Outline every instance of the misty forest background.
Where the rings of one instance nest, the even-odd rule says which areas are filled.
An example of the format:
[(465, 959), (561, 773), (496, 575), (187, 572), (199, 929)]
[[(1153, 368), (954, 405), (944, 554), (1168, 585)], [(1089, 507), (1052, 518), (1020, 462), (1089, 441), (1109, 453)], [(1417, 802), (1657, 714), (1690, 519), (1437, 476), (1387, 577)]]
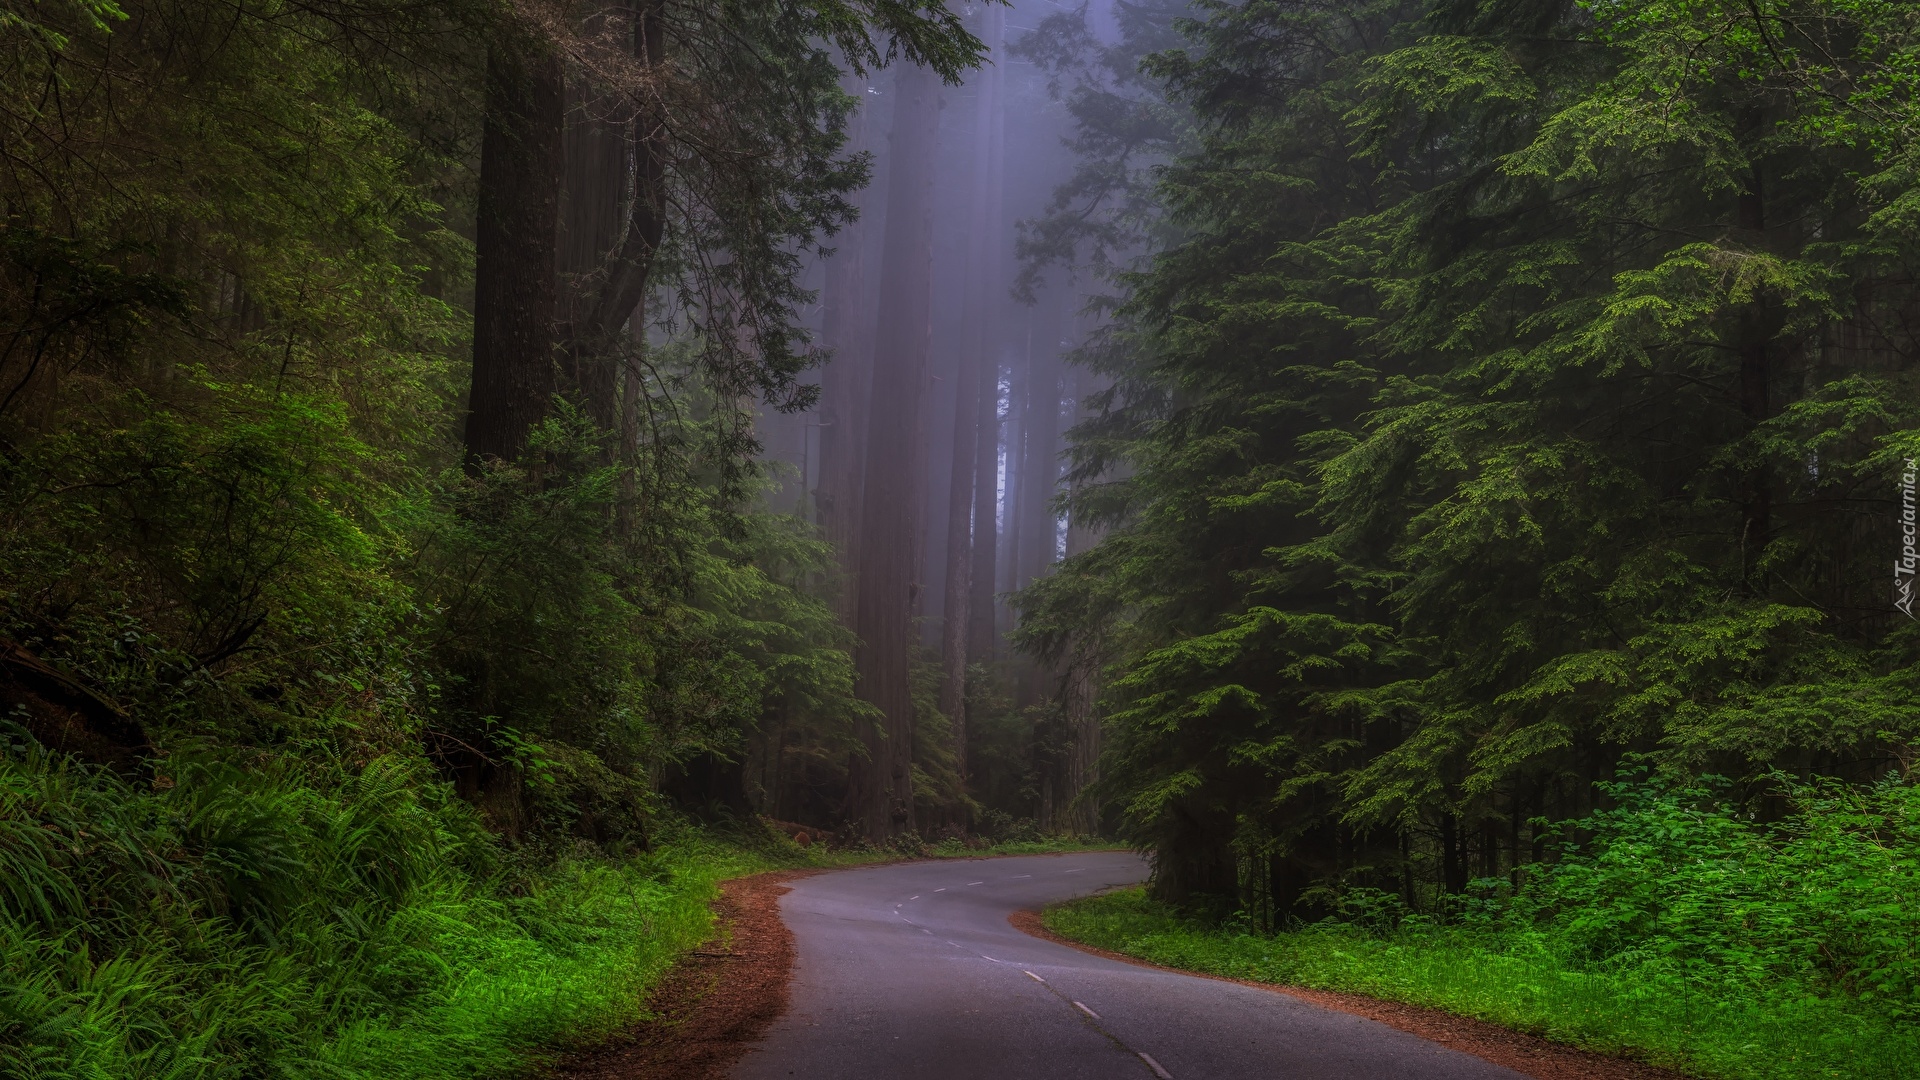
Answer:
[(1911, 1076), (1920, 1030), (1920, 626), (1907, 613), (1920, 409), (1920, 7), (1897, 0), (1049, 0), (948, 8), (933, 0), (47, 0), (0, 10), (0, 1070), (18, 1077), (496, 1076), (631, 1024), (657, 974), (704, 935), (715, 880), (775, 865), (1103, 839), (1148, 853), (1151, 884), (1062, 914), (1063, 931), (1182, 965), (1422, 1001), (1716, 1076)]

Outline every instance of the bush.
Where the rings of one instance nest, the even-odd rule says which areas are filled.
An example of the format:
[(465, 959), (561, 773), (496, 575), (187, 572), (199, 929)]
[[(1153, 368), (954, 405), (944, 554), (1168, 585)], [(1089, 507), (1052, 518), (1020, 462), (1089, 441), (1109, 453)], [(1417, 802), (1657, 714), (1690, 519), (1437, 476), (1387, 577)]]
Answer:
[(1777, 778), (1791, 812), (1776, 824), (1762, 824), (1723, 799), (1711, 783), (1679, 785), (1643, 779), (1604, 786), (1617, 805), (1581, 823), (1592, 835), (1584, 845), (1568, 845), (1562, 861), (1542, 868), (1514, 900), (1501, 922), (1513, 929), (1541, 927), (1574, 964), (1675, 972), (1720, 994), (1776, 993), (1788, 986), (1810, 993), (1846, 995), (1900, 1020), (1920, 1020), (1920, 783), (1894, 776), (1867, 788), (1826, 781), (1803, 783)]
[(686, 837), (648, 856), (620, 862), (562, 860), (534, 871), (516, 868), (447, 788), (404, 761), (384, 758), (361, 769), (175, 752), (144, 785), (46, 753), (14, 728), (0, 762), (0, 971), (0, 1074), (25, 1078), (470, 1077), (517, 1071), (535, 1045), (595, 1038), (639, 1016), (646, 986), (680, 953), (706, 935), (716, 880), (765, 864), (755, 858)]
[(1167, 965), (1234, 977), (1359, 993), (1443, 1009), (1605, 1052), (1642, 1058), (1704, 1076), (1757, 1080), (1911, 1076), (1920, 1051), (1914, 978), (1920, 935), (1920, 782), (1895, 777), (1867, 787), (1776, 779), (1789, 812), (1777, 823), (1760, 822), (1722, 797), (1725, 785), (1672, 783), (1641, 775), (1606, 788), (1616, 807), (1559, 830), (1566, 841), (1559, 862), (1531, 867), (1517, 893), (1504, 881), (1481, 881), (1442, 918), (1408, 913), (1392, 895), (1350, 889), (1337, 895), (1338, 916), (1285, 934), (1257, 934), (1246, 924), (1196, 920), (1133, 889), (1050, 910), (1047, 924), (1063, 935)]

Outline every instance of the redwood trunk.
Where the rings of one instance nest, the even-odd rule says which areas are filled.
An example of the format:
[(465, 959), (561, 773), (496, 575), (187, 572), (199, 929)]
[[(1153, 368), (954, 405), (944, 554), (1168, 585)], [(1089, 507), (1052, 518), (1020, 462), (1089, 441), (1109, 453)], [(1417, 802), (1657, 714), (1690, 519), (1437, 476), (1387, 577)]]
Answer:
[[(822, 371), (819, 413), (819, 479), (814, 500), (823, 536), (839, 554), (843, 580), (836, 608), (846, 626), (854, 625), (856, 618), (860, 493), (863, 482), (866, 411), (864, 403), (871, 388), (871, 316), (867, 309), (864, 276), (865, 208), (835, 239), (835, 251), (828, 264), (823, 293), (822, 337), (833, 356)], [(863, 79), (842, 87), (862, 101), (849, 121), (848, 152), (865, 150), (866, 98)]]
[(471, 470), (490, 460), (516, 460), (524, 452), (531, 430), (545, 417), (555, 385), (553, 355), (556, 290), (555, 238), (562, 165), (561, 141), (564, 113), (561, 65), (551, 46), (523, 27), (491, 47), (488, 60), (476, 236), (475, 315), (472, 384), (466, 430), (466, 461)]
[[(563, 142), (565, 163), (558, 248), (559, 282), (557, 330), (561, 339), (560, 370), (563, 391), (605, 432), (617, 424), (616, 361), (606, 340), (596, 340), (588, 328), (600, 284), (606, 279), (626, 209), (628, 133), (612, 114), (618, 105), (605, 91), (580, 79), (568, 86)], [(612, 15), (602, 10), (587, 19), (586, 34), (605, 33)]]
[(1098, 780), (1098, 765), (1101, 748), (1101, 733), (1096, 709), (1098, 662), (1090, 651), (1082, 652), (1086, 639), (1078, 638), (1069, 652), (1067, 670), (1062, 689), (1062, 708), (1070, 740), (1064, 763), (1065, 806), (1060, 816), (1060, 824), (1064, 832), (1076, 835), (1097, 835), (1100, 830), (1098, 807), (1089, 790)]
[[(963, 782), (967, 776), (967, 726), (964, 706), (974, 557), (972, 547), (975, 525), (981, 385), (991, 339), (986, 329), (998, 291), (998, 190), (1000, 182), (993, 151), (999, 116), (999, 67), (989, 62), (978, 75), (973, 146), (974, 173), (971, 193), (964, 323), (966, 333), (955, 375), (955, 404), (949, 491), (942, 636), (943, 680), (939, 707), (953, 725), (957, 767)], [(992, 7), (983, 14), (982, 38), (991, 56), (998, 54), (1003, 11)]]
[(897, 79), (879, 317), (876, 333), (860, 531), (860, 586), (856, 606), (858, 693), (881, 712), (880, 725), (865, 732), (866, 759), (854, 769), (853, 802), (869, 838), (880, 842), (913, 829), (912, 752), (913, 708), (909, 681), (921, 474), (920, 430), (930, 338), (931, 272), (931, 190), (936, 132), (938, 80), (931, 72), (917, 66), (903, 69)]
[(1044, 298), (1037, 309), (1034, 348), (1029, 367), (1025, 415), (1026, 454), (1022, 490), (1024, 508), (1019, 563), (1014, 588), (1024, 588), (1045, 573), (1054, 560), (1058, 539), (1058, 523), (1052, 505), (1057, 489), (1059, 471), (1058, 450), (1060, 390), (1059, 355), (1066, 291), (1063, 287)]
[[(625, 161), (630, 186), (622, 192), (623, 226), (618, 232), (618, 242), (595, 280), (591, 298), (577, 331), (581, 340), (595, 348), (607, 350), (644, 300), (655, 254), (664, 234), (669, 138), (658, 101), (644, 101), (632, 119), (621, 123), (628, 156)], [(662, 0), (644, 0), (635, 14), (634, 53), (651, 70), (665, 63), (667, 39)]]
[(998, 534), (998, 475), (1001, 433), (999, 414), (999, 365), (996, 357), (989, 354), (981, 366), (978, 412), (971, 580), (970, 584), (968, 661), (973, 664), (992, 660), (998, 633), (995, 606)]

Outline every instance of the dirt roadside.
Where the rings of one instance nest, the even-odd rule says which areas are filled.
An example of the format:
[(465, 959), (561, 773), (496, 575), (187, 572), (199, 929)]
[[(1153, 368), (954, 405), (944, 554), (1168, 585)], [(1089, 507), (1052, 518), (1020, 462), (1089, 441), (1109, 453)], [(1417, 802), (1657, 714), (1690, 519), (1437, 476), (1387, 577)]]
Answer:
[[(1689, 1080), (1684, 1075), (1648, 1065), (1573, 1048), (1476, 1020), (1421, 1007), (1379, 1000), (1355, 994), (1328, 992), (1182, 971), (1178, 973), (1233, 983), (1291, 996), (1321, 1007), (1370, 1019), (1509, 1069), (1536, 1080)], [(1020, 911), (1011, 916), (1008, 922), (1021, 932), (1084, 952), (1139, 966), (1178, 972), (1120, 953), (1084, 945), (1053, 933), (1045, 927), (1036, 911)]]
[(822, 871), (814, 869), (769, 872), (725, 882), (713, 907), (718, 917), (714, 937), (674, 965), (648, 998), (652, 1018), (639, 1026), (628, 1039), (562, 1060), (547, 1075), (553, 1080), (720, 1080), (786, 1006), (794, 955), (793, 937), (779, 916), (778, 899), (791, 881)]

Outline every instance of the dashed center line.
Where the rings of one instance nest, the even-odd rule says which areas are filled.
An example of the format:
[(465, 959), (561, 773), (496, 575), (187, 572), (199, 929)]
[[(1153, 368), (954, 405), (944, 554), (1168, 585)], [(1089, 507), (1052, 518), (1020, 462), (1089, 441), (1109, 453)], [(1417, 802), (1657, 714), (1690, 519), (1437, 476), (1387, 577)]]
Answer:
[(1023, 969), (1024, 974), (1045, 986), (1047, 991), (1064, 1003), (1068, 1003), (1085, 1015), (1092, 1027), (1122, 1051), (1135, 1054), (1152, 1072), (1160, 1080), (1173, 1080), (1172, 1076), (1150, 1055), (1145, 1052), (1135, 1050), (1112, 1031), (1108, 1029), (1099, 1015), (1082, 1002), (1068, 998), (1059, 990), (1033, 971)]
[(1087, 868), (1078, 868), (1065, 871), (1062, 873), (1073, 873), (1082, 872)]
[(967, 882), (968, 886), (980, 885), (985, 883), (982, 881)]

